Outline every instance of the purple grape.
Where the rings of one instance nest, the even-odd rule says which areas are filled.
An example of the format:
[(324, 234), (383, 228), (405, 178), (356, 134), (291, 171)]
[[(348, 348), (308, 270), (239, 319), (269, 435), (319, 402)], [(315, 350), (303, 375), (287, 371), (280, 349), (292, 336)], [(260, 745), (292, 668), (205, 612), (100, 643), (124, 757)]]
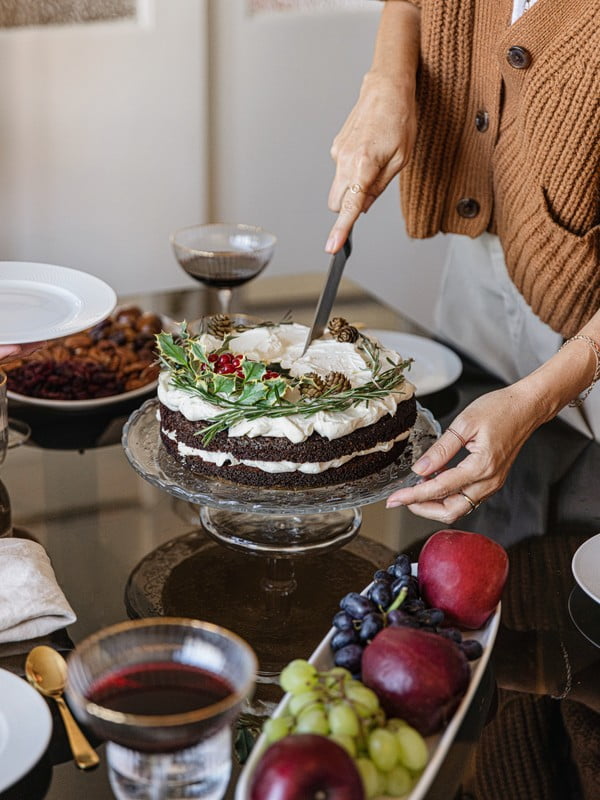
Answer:
[(464, 654), (469, 661), (475, 660), (481, 657), (483, 651), (483, 647), (479, 641), (472, 639), (465, 639), (458, 645)]
[(363, 618), (358, 634), (361, 641), (365, 643), (373, 639), (378, 632), (384, 627), (384, 617), (380, 614), (374, 613), (370, 613)]
[(373, 580), (376, 581), (384, 581), (390, 583), (394, 580), (394, 576), (391, 575), (387, 570), (379, 569), (374, 573)]
[(437, 633), (457, 643), (462, 643), (462, 635), (458, 629), (450, 627), (446, 628), (443, 627), (438, 629)]
[(369, 597), (380, 609), (387, 609), (391, 603), (393, 598), (392, 588), (388, 582), (376, 581), (371, 588), (369, 592)]
[(442, 624), (445, 616), (442, 610), (435, 608), (426, 608), (416, 613), (416, 618), (423, 626), (436, 627)]
[(389, 625), (419, 628), (419, 624), (415, 618), (399, 608), (400, 609), (395, 609), (387, 613), (387, 624)]
[(346, 630), (338, 630), (333, 636), (331, 640), (331, 647), (334, 652), (348, 645), (357, 643), (359, 639), (357, 632), (353, 628)]
[(349, 644), (336, 652), (334, 656), (334, 662), (336, 666), (342, 667), (347, 669), (354, 674), (360, 673), (363, 648), (360, 644)]
[(411, 561), (410, 557), (406, 554), (399, 554), (395, 559), (394, 564), (396, 568), (396, 574), (399, 578), (401, 573), (402, 574), (410, 575), (412, 568)]
[(332, 625), (339, 630), (347, 630), (353, 628), (353, 620), (350, 614), (345, 611), (340, 611), (335, 614), (332, 621)]
[(353, 619), (361, 620), (366, 614), (377, 610), (377, 609), (374, 603), (366, 597), (355, 592), (350, 592), (342, 598), (340, 605), (341, 609), (345, 611), (352, 616)]

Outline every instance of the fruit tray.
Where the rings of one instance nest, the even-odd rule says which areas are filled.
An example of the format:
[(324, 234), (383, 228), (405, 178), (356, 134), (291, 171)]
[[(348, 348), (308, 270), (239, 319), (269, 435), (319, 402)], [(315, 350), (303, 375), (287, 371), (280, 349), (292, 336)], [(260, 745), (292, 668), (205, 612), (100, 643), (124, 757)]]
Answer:
[[(499, 626), (501, 607), (500, 602), (495, 611), (486, 624), (479, 630), (465, 632), (469, 639), (477, 639), (484, 649), (480, 658), (470, 663), (471, 669), (471, 679), (466, 692), (448, 725), (441, 733), (427, 737), (426, 741), (429, 749), (429, 761), (411, 791), (401, 800), (423, 800), (444, 760), (475, 694), (487, 666)], [(249, 800), (252, 777), (258, 763), (268, 744), (264, 734), (258, 738), (241, 774), (236, 787), (235, 800)], [(332, 627), (308, 660), (319, 670), (328, 670), (334, 666), (330, 642), (336, 630)], [(277, 717), (287, 714), (287, 708), (291, 695), (285, 694), (272, 716)], [(417, 575), (417, 564), (412, 564), (412, 574)], [(370, 583), (361, 593), (365, 594), (370, 587)]]

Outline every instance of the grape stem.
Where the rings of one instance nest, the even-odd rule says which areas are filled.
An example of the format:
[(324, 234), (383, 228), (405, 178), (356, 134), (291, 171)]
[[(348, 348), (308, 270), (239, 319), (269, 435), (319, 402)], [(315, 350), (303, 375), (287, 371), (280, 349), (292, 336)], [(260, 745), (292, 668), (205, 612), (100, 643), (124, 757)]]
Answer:
[(393, 602), (388, 608), (385, 614), (386, 614), (400, 607), (404, 601), (406, 597), (408, 592), (408, 588), (404, 586), (400, 591), (398, 595)]

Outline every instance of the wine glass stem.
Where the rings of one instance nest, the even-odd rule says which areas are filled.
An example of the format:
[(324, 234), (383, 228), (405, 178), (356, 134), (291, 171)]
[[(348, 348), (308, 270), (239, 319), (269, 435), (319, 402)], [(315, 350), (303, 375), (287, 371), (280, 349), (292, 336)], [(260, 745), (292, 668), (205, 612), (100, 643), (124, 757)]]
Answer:
[(230, 311), (231, 300), (232, 294), (232, 290), (228, 288), (219, 288), (217, 291), (220, 308), (220, 312), (225, 315), (228, 315)]

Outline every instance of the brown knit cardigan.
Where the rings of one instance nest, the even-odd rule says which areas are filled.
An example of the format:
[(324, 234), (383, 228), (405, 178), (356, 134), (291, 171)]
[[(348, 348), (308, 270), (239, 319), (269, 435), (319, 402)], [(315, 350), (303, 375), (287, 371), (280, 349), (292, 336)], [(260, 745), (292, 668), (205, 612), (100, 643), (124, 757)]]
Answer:
[[(486, 230), (499, 233), (511, 278), (537, 316), (566, 337), (575, 334), (600, 306), (600, 0), (540, 0), (511, 26), (512, 0), (408, 0), (422, 9), (421, 60), (418, 90), (419, 126), (413, 157), (401, 175), (402, 204), (409, 235), (423, 239), (443, 230), (475, 237)], [(528, 65), (520, 68), (510, 65), (509, 49), (523, 47)], [(481, 124), (482, 112), (487, 113), (487, 127)]]

